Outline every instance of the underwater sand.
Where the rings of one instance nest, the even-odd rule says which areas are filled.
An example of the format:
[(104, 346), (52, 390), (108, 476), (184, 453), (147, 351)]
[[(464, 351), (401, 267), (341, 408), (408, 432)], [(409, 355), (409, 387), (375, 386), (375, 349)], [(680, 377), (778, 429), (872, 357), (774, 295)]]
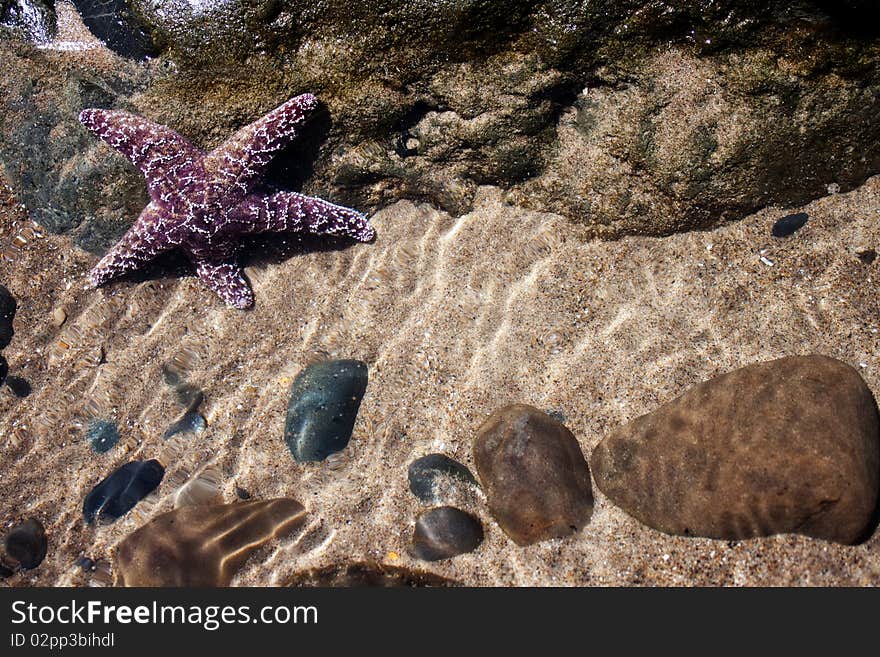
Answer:
[[(98, 290), (85, 290), (86, 273), (97, 260), (60, 236), (34, 235), (33, 226), (7, 196), (0, 210), (1, 279), (18, 300), (14, 339), (5, 352), (11, 374), (28, 379), (34, 391), (24, 399), (0, 390), (0, 517), (6, 526), (31, 515), (43, 521), (49, 537), (49, 554), (38, 569), (6, 579), (4, 585), (87, 585), (92, 578), (73, 564), (79, 556), (109, 559), (115, 544), (155, 514), (171, 508), (179, 483), (210, 464), (220, 468), (224, 501), (234, 501), (236, 485), (258, 498), (290, 496), (305, 504), (310, 514), (304, 528), (259, 550), (232, 581), (234, 585), (281, 585), (308, 569), (366, 561), (425, 571), (469, 585), (863, 585), (880, 583), (880, 535), (854, 548), (793, 535), (734, 542), (668, 536), (642, 525), (614, 506), (594, 487), (596, 506), (591, 522), (577, 535), (519, 548), (496, 526), (479, 491), (451, 491), (446, 500), (479, 516), (487, 538), (475, 552), (441, 562), (423, 563), (406, 554), (413, 523), (424, 505), (408, 491), (407, 467), (414, 458), (439, 450), (473, 468), (471, 446), (477, 427), (496, 408), (517, 401), (561, 413), (587, 456), (607, 431), (674, 398), (693, 384), (743, 365), (793, 354), (822, 353), (855, 365), (875, 394), (880, 393), (878, 266), (856, 257), (860, 250), (880, 247), (880, 182), (878, 175), (851, 193), (830, 195), (801, 208), (770, 208), (715, 231), (589, 243), (565, 218), (506, 206), (499, 189), (482, 188), (474, 211), (458, 218), (419, 204), (400, 201), (371, 217), (378, 234), (374, 244), (341, 243), (337, 249), (251, 247), (245, 260), (257, 303), (251, 312), (227, 308), (188, 271), (182, 260), (165, 259), (145, 278), (120, 280)], [(349, 448), (331, 462), (295, 464), (282, 438), (290, 382), (305, 364), (327, 356), (367, 361), (370, 379)], [(112, 526), (86, 527), (81, 514), (83, 498), (96, 483), (125, 461), (159, 457), (166, 459), (166, 476), (158, 490)], [(165, 441), (161, 436), (180, 413), (172, 389), (163, 383), (162, 365), (181, 353), (191, 362), (187, 379), (205, 390), (206, 432)], [(94, 454), (84, 439), (82, 423), (93, 416), (117, 420), (122, 440), (105, 455)], [(769, 236), (774, 220), (798, 209), (811, 215), (806, 227), (784, 240)], [(69, 316), (60, 328), (52, 324), (53, 310), (63, 307)]]

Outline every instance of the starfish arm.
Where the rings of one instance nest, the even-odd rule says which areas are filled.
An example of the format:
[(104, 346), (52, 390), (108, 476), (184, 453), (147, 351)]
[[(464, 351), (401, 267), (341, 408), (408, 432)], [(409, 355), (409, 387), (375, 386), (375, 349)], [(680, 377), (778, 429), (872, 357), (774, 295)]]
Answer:
[(257, 121), (242, 128), (211, 152), (206, 155), (203, 161), (204, 170), (224, 181), (236, 192), (239, 198), (243, 198), (257, 180), (263, 176), (269, 163), (274, 155), (289, 144), (297, 134), (297, 129), (309, 113), (317, 107), (317, 99), (312, 94), (303, 94), (287, 101)]
[(167, 218), (159, 207), (151, 202), (144, 210), (136, 222), (121, 239), (96, 265), (89, 274), (89, 279), (92, 285), (97, 287), (118, 276), (135, 270), (176, 245), (169, 240), (163, 239), (165, 225)]
[(181, 178), (204, 156), (203, 152), (173, 130), (129, 113), (117, 110), (87, 109), (80, 112), (79, 121), (92, 132), (123, 155), (142, 172), (146, 179), (151, 197), (157, 201), (167, 201), (179, 188)]
[(353, 209), (331, 203), (315, 197), (310, 197), (294, 192), (279, 192), (264, 196), (251, 195), (237, 209), (235, 221), (241, 233), (285, 232), (307, 232), (320, 235), (341, 235), (351, 237), (359, 241), (367, 242), (373, 239), (375, 232), (365, 215)]
[(252, 306), (254, 301), (252, 290), (244, 276), (242, 268), (233, 260), (224, 260), (220, 261), (203, 259), (194, 259), (198, 278), (221, 297), (220, 298), (228, 305), (235, 308), (242, 309)]

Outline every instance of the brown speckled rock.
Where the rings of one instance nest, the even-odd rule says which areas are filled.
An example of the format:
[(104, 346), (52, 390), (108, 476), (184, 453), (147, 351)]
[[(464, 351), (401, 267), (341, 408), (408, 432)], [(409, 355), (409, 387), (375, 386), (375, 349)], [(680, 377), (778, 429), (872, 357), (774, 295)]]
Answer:
[(491, 415), (479, 429), (473, 446), (475, 464), (486, 495), (491, 512), (503, 530), (519, 545), (527, 545), (551, 538), (567, 536), (582, 528), (590, 519), (593, 503), (589, 469), (576, 438), (563, 424), (537, 409), (527, 405), (517, 404), (502, 408)]
[(286, 534), (303, 523), (306, 513), (304, 507), (293, 499), (280, 498), (228, 504), (184, 506), (159, 516), (124, 539), (116, 549), (117, 585), (140, 587), (169, 586), (210, 587), (227, 586), (235, 573), (252, 553), (271, 539)]
[(877, 407), (872, 394), (856, 371), (845, 363), (822, 356), (797, 356), (751, 365), (695, 386), (680, 397), (614, 431), (601, 442), (590, 457), (598, 488), (620, 507), (649, 526), (673, 534), (738, 539), (782, 533), (795, 533), (847, 544), (864, 539), (876, 507), (880, 482), (880, 447)]

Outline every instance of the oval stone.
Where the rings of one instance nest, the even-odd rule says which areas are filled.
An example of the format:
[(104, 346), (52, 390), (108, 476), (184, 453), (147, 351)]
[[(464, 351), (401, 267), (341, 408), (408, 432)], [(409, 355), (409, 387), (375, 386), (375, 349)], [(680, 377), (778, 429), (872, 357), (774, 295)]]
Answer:
[(468, 484), (476, 485), (476, 480), (466, 466), (443, 454), (433, 453), (414, 460), (410, 465), (408, 471), (408, 479), (411, 492), (420, 500), (429, 502), (435, 500), (435, 489), (439, 478), (447, 476)]
[(562, 423), (532, 406), (516, 404), (501, 409), (492, 414), (479, 429), (474, 444), (474, 461), (492, 513), (505, 533), (519, 545), (527, 545), (547, 539), (570, 535), (588, 523), (594, 508), (589, 468), (576, 438)]
[(37, 519), (28, 519), (17, 525), (10, 531), (5, 540), (5, 549), (8, 556), (19, 562), (22, 569), (33, 569), (40, 565), (46, 555), (48, 544), (46, 534), (43, 526)]
[(789, 236), (801, 228), (808, 222), (809, 214), (801, 212), (795, 214), (787, 215), (781, 218), (774, 223), (771, 233), (775, 237), (779, 238)]
[(146, 461), (132, 461), (121, 466), (93, 488), (84, 500), (83, 513), (86, 524), (92, 524), (98, 518), (103, 522), (112, 522), (129, 511), (142, 499), (158, 487), (164, 475), (164, 468), (156, 459)]
[(470, 514), (454, 507), (444, 506), (427, 510), (420, 515), (415, 524), (412, 541), (412, 553), (416, 558), (427, 561), (435, 561), (449, 558), (475, 550), (482, 543), (484, 535), (480, 521)]
[(610, 433), (594, 451), (590, 461), (599, 489), (616, 504), (647, 525), (667, 533), (727, 539), (740, 539), (782, 533), (795, 533), (847, 544), (859, 542), (871, 525), (880, 486), (880, 442), (876, 403), (860, 375), (851, 366), (825, 356), (788, 357), (744, 367), (693, 387), (678, 398)]
[(284, 435), (285, 441), (293, 456), (299, 462), (324, 460), (327, 456), (345, 448), (349, 443), (360, 404), (366, 389), (368, 380), (367, 365), (359, 360), (325, 360), (309, 365), (297, 376), (291, 388)]

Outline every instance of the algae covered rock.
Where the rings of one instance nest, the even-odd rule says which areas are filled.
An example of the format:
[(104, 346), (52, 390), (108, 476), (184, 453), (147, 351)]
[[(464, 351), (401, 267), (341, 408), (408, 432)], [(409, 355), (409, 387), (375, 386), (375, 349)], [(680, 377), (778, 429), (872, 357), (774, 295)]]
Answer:
[(880, 441), (877, 408), (872, 394), (856, 371), (845, 363), (822, 356), (797, 356), (751, 365), (695, 386), (680, 397), (612, 432), (594, 449), (590, 463), (598, 488), (616, 504), (645, 524), (668, 533), (726, 539), (740, 539), (782, 533), (796, 533), (846, 544), (861, 541), (870, 529), (880, 490)]

